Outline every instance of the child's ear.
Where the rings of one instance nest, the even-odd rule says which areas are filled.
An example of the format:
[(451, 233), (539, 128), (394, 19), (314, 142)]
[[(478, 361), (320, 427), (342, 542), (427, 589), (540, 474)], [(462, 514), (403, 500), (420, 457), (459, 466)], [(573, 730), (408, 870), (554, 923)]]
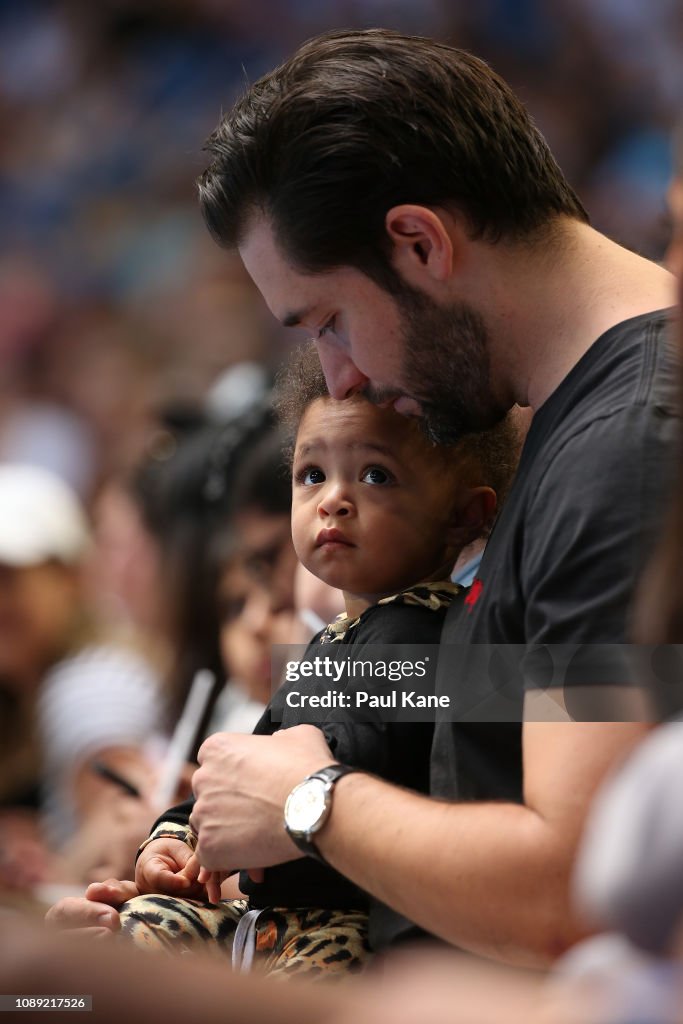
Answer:
[(497, 496), (495, 491), (487, 486), (480, 486), (468, 490), (466, 500), (455, 509), (451, 525), (449, 529), (449, 541), (454, 547), (463, 548), (483, 535), (492, 523), (497, 507)]

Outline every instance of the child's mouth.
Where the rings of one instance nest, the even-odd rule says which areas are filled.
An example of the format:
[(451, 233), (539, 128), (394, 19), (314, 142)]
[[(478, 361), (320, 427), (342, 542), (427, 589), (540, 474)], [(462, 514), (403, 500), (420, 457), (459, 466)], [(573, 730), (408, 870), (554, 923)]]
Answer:
[(354, 546), (344, 535), (342, 532), (334, 528), (320, 530), (316, 538), (316, 547), (324, 547), (345, 546), (349, 547)]

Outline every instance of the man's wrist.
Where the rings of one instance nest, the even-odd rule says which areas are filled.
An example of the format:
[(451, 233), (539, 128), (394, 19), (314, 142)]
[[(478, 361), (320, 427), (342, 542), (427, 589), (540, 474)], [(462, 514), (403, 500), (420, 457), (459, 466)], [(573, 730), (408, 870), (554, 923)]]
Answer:
[(310, 773), (290, 791), (284, 806), (284, 827), (289, 836), (301, 852), (324, 862), (324, 858), (318, 847), (318, 840), (331, 815), (334, 799), (334, 793), (337, 783), (346, 776), (359, 772), (355, 767), (334, 762)]

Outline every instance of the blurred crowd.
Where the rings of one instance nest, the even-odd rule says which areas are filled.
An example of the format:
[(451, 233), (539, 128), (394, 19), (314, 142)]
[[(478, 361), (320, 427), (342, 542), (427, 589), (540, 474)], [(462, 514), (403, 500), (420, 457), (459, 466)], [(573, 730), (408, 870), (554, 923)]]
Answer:
[[(72, 488), (74, 505), (61, 527), (68, 532), (82, 517), (81, 540), (62, 561), (63, 574), (35, 569), (36, 554), (6, 554), (0, 614), (0, 682), (5, 706), (4, 805), (41, 806), (54, 853), (108, 787), (89, 772), (64, 788), (69, 766), (102, 748), (144, 783), (179, 714), (197, 669), (209, 668), (216, 678), (212, 704), (227, 677), (242, 677), (244, 700), (260, 707), (268, 696), (270, 638), (257, 622), (257, 638), (219, 645), (219, 624), (240, 617), (253, 579), (270, 582), (272, 551), (237, 566), (231, 552), (241, 502), (258, 528), (257, 510), (284, 523), (289, 498), (255, 479), (235, 486), (246, 451), (256, 452), (272, 427), (264, 398), (286, 343), (236, 256), (213, 245), (197, 211), (192, 181), (203, 166), (202, 143), (241, 88), (279, 61), (305, 38), (331, 27), (381, 25), (444, 39), (487, 58), (524, 98), (599, 229), (652, 258), (662, 257), (668, 237), (664, 197), (670, 172), (669, 133), (683, 85), (678, 49), (683, 28), (673, 0), (644, 5), (606, 0), (489, 0), (475, 5), (434, 0), (257, 0), (253, 3), (203, 0), (165, 2), (5, 0), (0, 15), (0, 462), (40, 467)], [(110, 728), (80, 722), (79, 657), (101, 661), (100, 716)], [(23, 542), (51, 560), (60, 557), (59, 525), (35, 522), (25, 513)], [(1, 484), (7, 513), (35, 487), (48, 503), (55, 480), (24, 481), (10, 476)], [(310, 633), (321, 618), (307, 606), (323, 600), (323, 619), (336, 608), (303, 587), (301, 602)], [(56, 873), (80, 881), (91, 876), (95, 865), (82, 856)], [(121, 678), (135, 679), (135, 713), (122, 713)], [(34, 881), (55, 874), (38, 855), (25, 874)], [(293, 595), (273, 599), (266, 614), (293, 613)], [(46, 594), (44, 621), (35, 622), (37, 593)], [(29, 721), (37, 724), (28, 744), (19, 742)], [(59, 604), (75, 609), (60, 619), (49, 611)], [(260, 469), (267, 482), (275, 448)]]
[(115, 0), (92, 4), (79, 0), (4, 0), (0, 14), (0, 457), (50, 464), (88, 500), (110, 473), (131, 467), (145, 448), (154, 412), (168, 403), (195, 404), (225, 367), (249, 358), (271, 368), (281, 357), (281, 338), (237, 260), (213, 247), (197, 214), (192, 180), (203, 167), (202, 143), (243, 85), (276, 64), (302, 40), (330, 27), (382, 25), (441, 38), (487, 58), (525, 100), (599, 229), (652, 258), (661, 257), (667, 239), (663, 199), (669, 168), (668, 136), (683, 75), (677, 55), (683, 30), (674, 0), (655, 0), (647, 5), (609, 0), (490, 0), (475, 4), (436, 0), (263, 0), (176, 0), (172, 2)]
[[(234, 254), (220, 251), (209, 238), (196, 206), (193, 181), (203, 166), (202, 143), (243, 85), (272, 67), (306, 38), (331, 27), (376, 25), (434, 36), (482, 55), (510, 82), (532, 113), (599, 230), (654, 259), (662, 259), (669, 239), (664, 193), (672, 172), (668, 140), (683, 97), (683, 20), (673, 0), (483, 0), (476, 4), (444, 0), (101, 0), (6, 0), (0, 7), (0, 798), (0, 884), (5, 902), (50, 903), (56, 884), (78, 886), (111, 875), (123, 878), (154, 814), (171, 736), (201, 669), (212, 672), (213, 685), (186, 752), (190, 761), (204, 735), (219, 729), (250, 732), (271, 695), (271, 645), (305, 639), (342, 609), (341, 597), (297, 568), (290, 537), (288, 472), (269, 402), (270, 386), (288, 344)], [(187, 771), (174, 780), (174, 798), (189, 792)]]

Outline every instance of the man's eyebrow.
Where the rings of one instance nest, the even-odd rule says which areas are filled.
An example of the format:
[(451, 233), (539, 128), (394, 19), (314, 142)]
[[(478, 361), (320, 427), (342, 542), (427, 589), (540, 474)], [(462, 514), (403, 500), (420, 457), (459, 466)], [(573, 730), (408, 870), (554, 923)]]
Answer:
[(300, 325), (303, 320), (310, 315), (312, 311), (312, 307), (310, 307), (299, 311), (289, 312), (280, 320), (283, 327), (294, 327)]

